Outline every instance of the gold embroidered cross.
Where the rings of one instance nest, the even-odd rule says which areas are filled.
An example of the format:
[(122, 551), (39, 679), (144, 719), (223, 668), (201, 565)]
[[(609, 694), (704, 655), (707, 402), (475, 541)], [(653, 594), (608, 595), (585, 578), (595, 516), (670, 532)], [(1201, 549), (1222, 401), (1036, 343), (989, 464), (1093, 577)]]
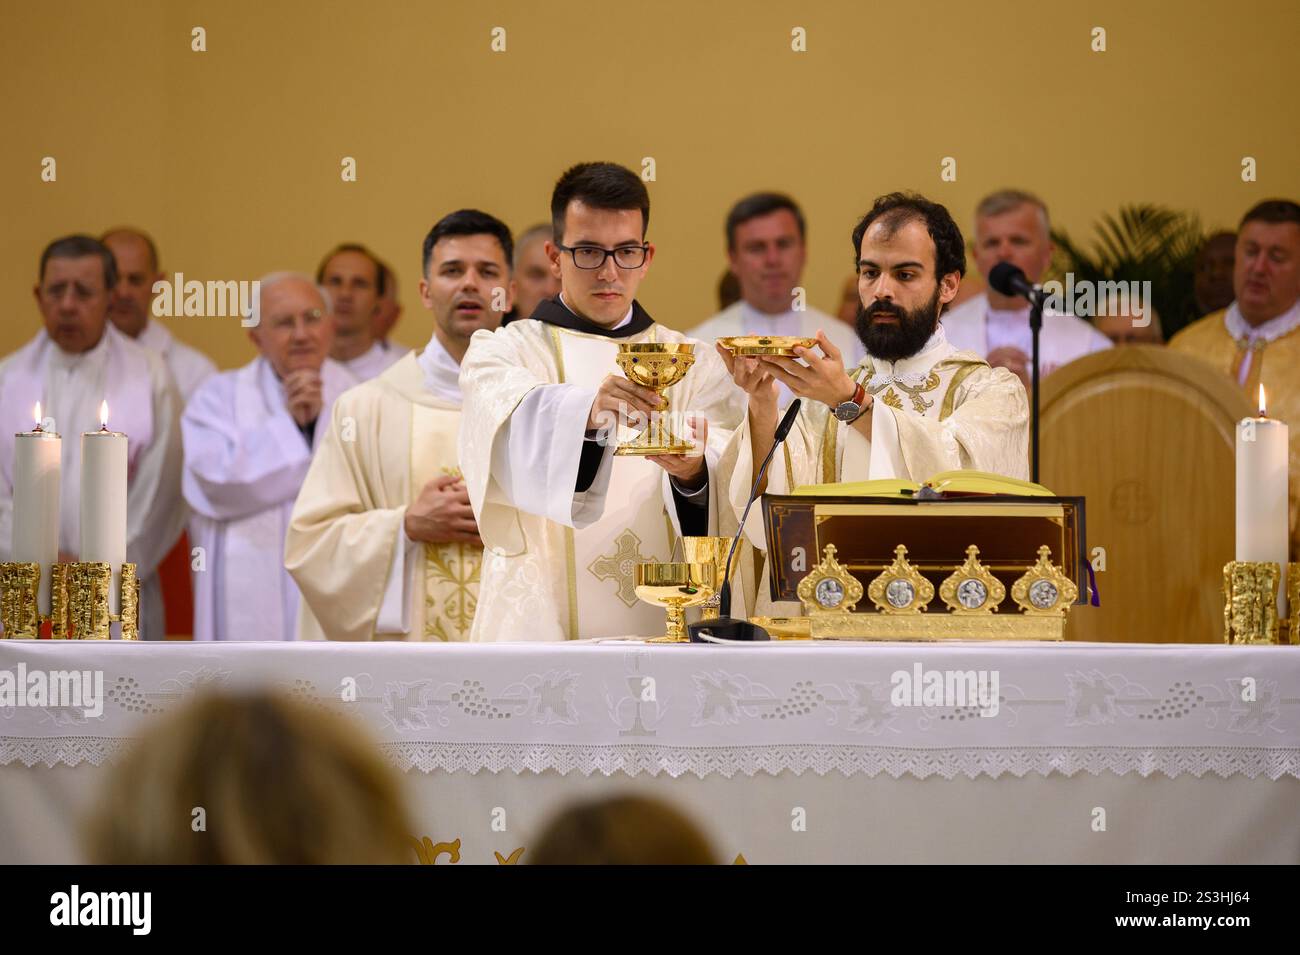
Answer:
[(636, 565), (649, 559), (639, 552), (640, 538), (628, 528), (615, 539), (615, 550), (613, 554), (599, 557), (589, 565), (589, 571), (599, 580), (617, 579), (618, 585), (618, 596), (630, 609), (636, 605), (635, 582)]

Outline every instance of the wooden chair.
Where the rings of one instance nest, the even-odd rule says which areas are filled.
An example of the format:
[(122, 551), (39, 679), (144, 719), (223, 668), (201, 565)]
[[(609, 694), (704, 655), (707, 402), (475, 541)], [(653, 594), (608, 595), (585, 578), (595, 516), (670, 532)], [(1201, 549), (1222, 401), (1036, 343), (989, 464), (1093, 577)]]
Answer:
[(1043, 381), (1041, 396), (1040, 481), (1058, 495), (1085, 495), (1088, 551), (1104, 557), (1105, 569), (1096, 574), (1102, 607), (1075, 607), (1070, 614), (1066, 639), (1081, 641), (1211, 643), (1223, 640), (1222, 568), (1234, 556), (1235, 423), (1253, 413), (1250, 403), (1230, 377), (1195, 358), (1154, 346), (1131, 345), (1094, 353), (1062, 367)]

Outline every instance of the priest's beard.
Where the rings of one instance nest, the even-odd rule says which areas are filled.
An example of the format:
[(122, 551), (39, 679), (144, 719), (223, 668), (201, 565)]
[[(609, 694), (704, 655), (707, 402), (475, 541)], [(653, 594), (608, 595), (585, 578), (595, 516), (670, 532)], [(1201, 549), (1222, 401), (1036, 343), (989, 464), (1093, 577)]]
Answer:
[[(940, 306), (938, 285), (929, 302), (915, 309), (906, 309), (896, 304), (877, 300), (868, 308), (859, 307), (855, 323), (857, 334), (872, 357), (885, 361), (894, 362), (914, 355), (925, 345), (937, 327)], [(872, 319), (880, 314), (891, 314), (898, 317), (898, 323), (883, 323)]]

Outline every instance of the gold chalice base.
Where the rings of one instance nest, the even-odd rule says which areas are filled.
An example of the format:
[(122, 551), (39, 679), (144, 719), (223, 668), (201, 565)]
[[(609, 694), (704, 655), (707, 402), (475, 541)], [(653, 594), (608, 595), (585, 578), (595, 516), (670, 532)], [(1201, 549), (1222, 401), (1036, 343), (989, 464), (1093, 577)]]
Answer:
[(670, 407), (665, 391), (683, 378), (694, 362), (693, 343), (631, 343), (620, 348), (616, 362), (630, 381), (654, 390), (663, 401), (656, 416), (652, 417), (645, 430), (635, 439), (615, 449), (615, 455), (686, 455), (694, 450), (693, 444), (673, 434), (662, 419)]
[(637, 564), (635, 593), (640, 600), (667, 609), (666, 635), (647, 640), (653, 643), (678, 643), (689, 642), (685, 629), (684, 607), (705, 603), (714, 593), (715, 566), (711, 563), (662, 563), (649, 562)]
[[(694, 449), (693, 445), (688, 443), (666, 444), (639, 444), (639, 438), (630, 443), (619, 445), (615, 450), (615, 455), (634, 456), (683, 455), (691, 453)], [(670, 438), (674, 436), (667, 434)]]
[(753, 357), (766, 356), (797, 357), (794, 352), (795, 347), (810, 348), (816, 344), (816, 338), (792, 336), (736, 336), (717, 339), (718, 344), (738, 357)]

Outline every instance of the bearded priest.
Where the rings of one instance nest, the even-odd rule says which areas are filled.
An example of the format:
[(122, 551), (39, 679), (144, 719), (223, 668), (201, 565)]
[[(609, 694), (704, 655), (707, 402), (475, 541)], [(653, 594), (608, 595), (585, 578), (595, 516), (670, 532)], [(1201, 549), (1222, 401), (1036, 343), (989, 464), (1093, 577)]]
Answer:
[[(964, 243), (959, 228), (943, 206), (916, 195), (893, 193), (878, 198), (852, 234), (861, 303), (855, 324), (868, 356), (855, 368), (846, 368), (841, 351), (820, 334), (816, 348), (795, 350), (807, 365), (787, 357), (735, 358), (719, 347), (718, 352), (748, 399), (748, 414), (720, 460), (717, 472), (729, 476), (730, 525), (734, 529), (748, 497), (755, 472), (772, 446), (778, 419), (778, 382), (804, 400), (792, 431), (770, 466), (761, 491), (782, 495), (801, 485), (894, 478), (920, 482), (947, 470), (972, 469), (1024, 480), (1028, 475), (1028, 403), (1023, 385), (1011, 371), (991, 366), (974, 353), (956, 350), (946, 338), (938, 317), (956, 294), (965, 269)], [(762, 551), (765, 547), (761, 515), (756, 507), (745, 526), (746, 538)], [(764, 587), (755, 611), (766, 614)]]

